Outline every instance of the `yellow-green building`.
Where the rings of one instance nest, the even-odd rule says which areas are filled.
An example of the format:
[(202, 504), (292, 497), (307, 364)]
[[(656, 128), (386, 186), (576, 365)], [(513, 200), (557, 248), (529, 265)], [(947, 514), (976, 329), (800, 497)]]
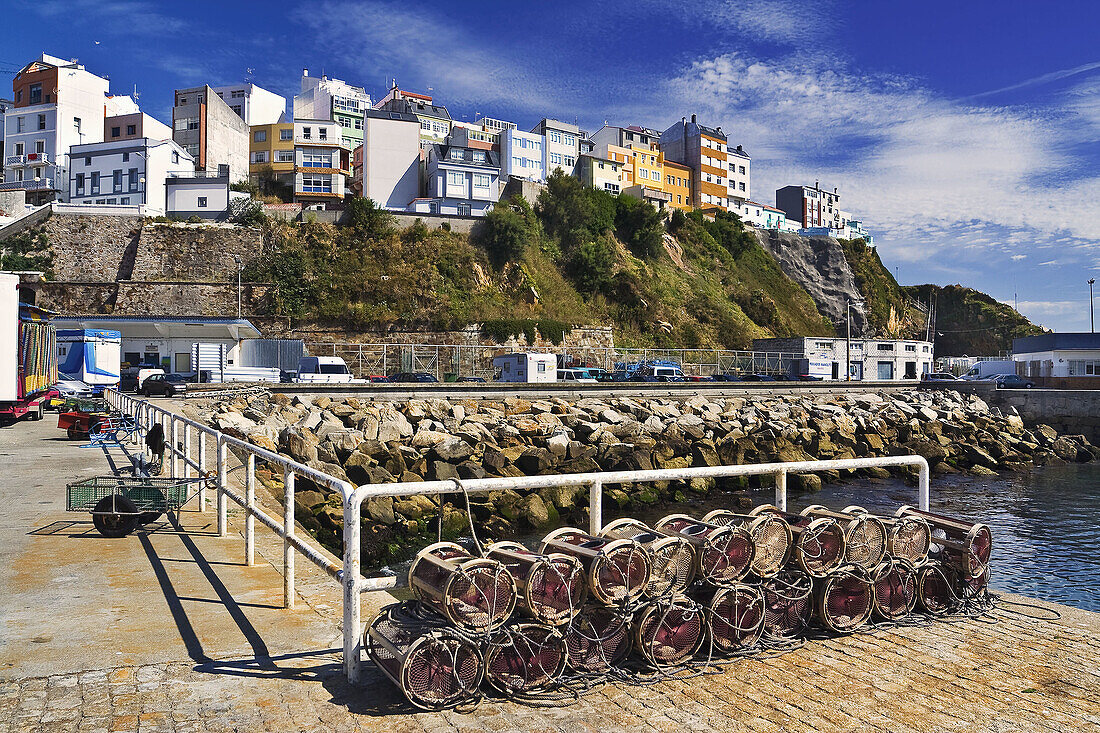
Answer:
[(276, 123), (250, 126), (250, 137), (249, 175), (252, 182), (257, 184), (269, 194), (275, 193), (276, 183), (286, 185), (289, 191), (293, 191), (295, 168), (294, 123)]

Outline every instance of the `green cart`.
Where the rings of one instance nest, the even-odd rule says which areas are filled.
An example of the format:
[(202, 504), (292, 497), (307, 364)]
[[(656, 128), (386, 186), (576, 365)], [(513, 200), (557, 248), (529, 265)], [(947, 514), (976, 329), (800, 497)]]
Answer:
[(67, 511), (90, 512), (94, 526), (101, 535), (114, 538), (126, 536), (139, 526), (154, 521), (167, 511), (177, 511), (198, 493), (202, 479), (178, 479), (151, 477), (133, 477), (99, 476), (67, 484)]

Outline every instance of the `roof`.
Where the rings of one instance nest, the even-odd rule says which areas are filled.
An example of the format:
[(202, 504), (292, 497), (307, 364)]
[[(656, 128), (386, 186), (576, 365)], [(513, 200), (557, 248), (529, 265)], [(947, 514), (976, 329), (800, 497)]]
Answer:
[(52, 319), (57, 327), (118, 330), (126, 338), (212, 338), (235, 339), (260, 337), (260, 330), (246, 319), (193, 316), (134, 316), (88, 315), (84, 316), (57, 316)]
[(1013, 339), (1013, 354), (1029, 353), (1060, 350), (1100, 350), (1100, 333), (1071, 332), (1067, 333), (1054, 333), (1017, 338)]
[(368, 109), (363, 112), (364, 118), (368, 118), (386, 119), (419, 123), (418, 119), (414, 114), (398, 111), (384, 110)]
[[(499, 155), (495, 151), (456, 145), (440, 144), (433, 144), (432, 149), (432, 156), (438, 165), (450, 164), (491, 168), (500, 168)], [(456, 160), (451, 157), (451, 150), (459, 150), (464, 152), (461, 160)], [(485, 154), (485, 162), (476, 162), (473, 155), (474, 151)]]
[(584, 153), (579, 156), (581, 158), (586, 158), (597, 161), (609, 163), (613, 165), (620, 166), (625, 164), (621, 161), (617, 161), (612, 159), (586, 153)]
[(451, 117), (445, 106), (433, 104), (429, 100), (425, 102), (418, 99), (404, 97), (404, 98), (389, 100), (382, 105), (381, 110), (403, 112), (411, 114), (427, 116), (450, 121)]

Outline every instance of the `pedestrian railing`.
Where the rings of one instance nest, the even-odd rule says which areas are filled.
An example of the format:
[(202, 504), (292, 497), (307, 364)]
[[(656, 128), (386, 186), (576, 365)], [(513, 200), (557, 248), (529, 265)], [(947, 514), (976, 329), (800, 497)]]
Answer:
[[(107, 396), (113, 407), (136, 417), (143, 429), (160, 422), (166, 432), (169, 475), (190, 477), (193, 471), (216, 478), (217, 524), (219, 536), (227, 536), (227, 500), (232, 500), (245, 510), (246, 565), (254, 565), (255, 546), (254, 527), (257, 519), (283, 538), (284, 606), (294, 608), (294, 553), (300, 553), (331, 576), (343, 588), (343, 658), (345, 673), (351, 683), (360, 680), (362, 651), (362, 593), (396, 588), (399, 584), (397, 576), (364, 577), (361, 572), (361, 504), (370, 499), (384, 497), (432, 496), (452, 493), (474, 495), (507, 489), (526, 490), (568, 486), (589, 488), (589, 531), (595, 535), (602, 527), (603, 486), (759, 475), (774, 476), (776, 507), (787, 509), (787, 475), (881, 467), (916, 467), (918, 471), (918, 506), (924, 511), (929, 509), (930, 473), (927, 461), (918, 455), (649, 470), (599, 472), (516, 477), (373, 484), (356, 486), (172, 412), (149, 402), (108, 389)], [(343, 554), (341, 567), (295, 535), (295, 476), (301, 476), (340, 493), (343, 505)], [(282, 468), (284, 477), (283, 514), (282, 523), (264, 513), (255, 503), (255, 471), (257, 459)], [(245, 470), (245, 494), (242, 498), (228, 484), (228, 450), (240, 452)], [(207, 474), (207, 442), (214, 444), (216, 473)], [(206, 511), (205, 487), (200, 490), (200, 511)], [(197, 458), (195, 452), (191, 434), (197, 435)]]

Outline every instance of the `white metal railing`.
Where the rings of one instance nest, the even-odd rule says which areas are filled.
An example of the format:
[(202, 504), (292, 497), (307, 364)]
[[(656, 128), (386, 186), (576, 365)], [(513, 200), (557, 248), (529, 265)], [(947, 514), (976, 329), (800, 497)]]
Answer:
[[(345, 673), (350, 682), (359, 682), (362, 658), (362, 593), (398, 587), (397, 576), (363, 578), (361, 571), (361, 505), (371, 498), (455, 493), (482, 494), (504, 489), (527, 490), (564, 486), (589, 487), (589, 531), (595, 535), (602, 527), (602, 502), (604, 485), (760, 475), (775, 476), (775, 506), (787, 510), (787, 474), (880, 467), (916, 466), (918, 470), (918, 508), (929, 509), (930, 473), (927, 461), (918, 455), (672, 469), (601, 472), (479, 479), (370, 484), (357, 487), (289, 459), (173, 413), (148, 402), (107, 389), (106, 395), (114, 407), (135, 416), (144, 428), (158, 421), (164, 426), (172, 476), (179, 476), (177, 460), (182, 458), (186, 477), (192, 467), (205, 473), (207, 436), (212, 437), (216, 445), (218, 534), (227, 536), (227, 497), (246, 510), (246, 565), (254, 562), (254, 519), (258, 519), (283, 538), (284, 605), (291, 609), (294, 604), (294, 552), (298, 552), (327, 572), (343, 588), (343, 658)], [(343, 567), (338, 567), (294, 534), (294, 487), (297, 474), (340, 492), (343, 500)], [(283, 467), (284, 475), (283, 518), (281, 524), (255, 507), (255, 463), (257, 459)], [(246, 491), (243, 498), (229, 489), (227, 481), (227, 451), (230, 446), (245, 453)], [(191, 460), (191, 430), (198, 434), (198, 460)], [(200, 493), (200, 510), (205, 511), (205, 488)], [(177, 428), (185, 426), (181, 444)]]

